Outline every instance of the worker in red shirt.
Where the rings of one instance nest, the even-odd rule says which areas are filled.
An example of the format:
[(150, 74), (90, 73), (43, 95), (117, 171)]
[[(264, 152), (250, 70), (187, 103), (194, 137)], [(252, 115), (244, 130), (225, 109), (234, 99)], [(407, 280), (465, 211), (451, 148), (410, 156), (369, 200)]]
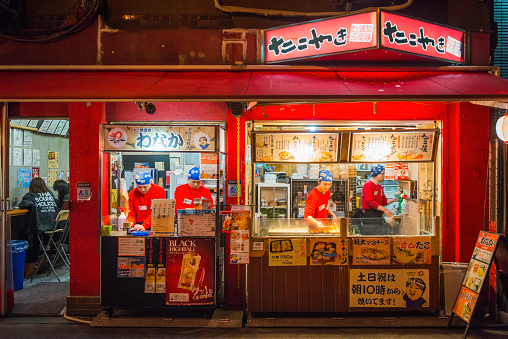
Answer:
[(213, 201), (211, 194), (209, 190), (203, 186), (200, 175), (200, 167), (195, 165), (189, 172), (188, 177), (189, 181), (188, 184), (184, 184), (177, 187), (174, 194), (175, 198), (175, 214), (178, 210), (185, 209), (194, 209), (195, 205), (194, 206), (195, 199), (210, 199), (211, 204), (210, 208), (213, 209), (214, 208)]
[(319, 172), (318, 182), (318, 186), (312, 189), (308, 196), (305, 204), (304, 217), (308, 224), (313, 227), (323, 227), (323, 221), (328, 220), (328, 216), (331, 216), (333, 224), (338, 225), (338, 221), (336, 215), (329, 209), (330, 191), (333, 180), (332, 174), (327, 170), (323, 170)]
[(164, 188), (158, 185), (152, 183), (151, 171), (141, 171), (136, 174), (135, 180), (137, 187), (130, 191), (128, 195), (129, 205), (129, 211), (127, 220), (132, 223), (131, 231), (143, 231), (151, 228), (152, 202), (153, 199), (166, 199), (166, 192)]
[(361, 235), (382, 235), (393, 234), (393, 230), (383, 219), (383, 213), (388, 218), (393, 217), (393, 213), (385, 207), (397, 199), (387, 199), (384, 193), (383, 188), (380, 183), (384, 181), (385, 173), (385, 167), (379, 164), (372, 167), (371, 174), (371, 178), (363, 184), (362, 193), (362, 206), (364, 213), (364, 218), (360, 227)]

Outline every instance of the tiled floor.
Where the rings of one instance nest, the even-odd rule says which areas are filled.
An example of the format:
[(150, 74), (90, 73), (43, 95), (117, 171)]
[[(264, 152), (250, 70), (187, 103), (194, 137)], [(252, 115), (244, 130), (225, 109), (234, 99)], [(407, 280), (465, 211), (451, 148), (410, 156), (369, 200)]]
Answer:
[[(34, 278), (32, 283), (31, 281), (31, 277), (24, 279), (24, 286), (25, 288), (38, 283), (43, 282), (58, 282), (58, 279), (50, 268), (49, 269), (50, 274), (48, 276), (48, 269), (44, 268), (41, 272), (40, 270)], [(56, 271), (59, 277), (61, 282), (69, 282), (69, 269), (62, 263), (58, 263), (56, 269)]]

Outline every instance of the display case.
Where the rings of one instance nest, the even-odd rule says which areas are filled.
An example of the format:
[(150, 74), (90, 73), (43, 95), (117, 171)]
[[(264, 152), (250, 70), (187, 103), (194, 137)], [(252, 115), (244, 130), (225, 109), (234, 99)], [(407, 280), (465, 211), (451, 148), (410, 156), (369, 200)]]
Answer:
[(291, 197), (289, 184), (282, 184), (276, 183), (272, 184), (262, 183), (257, 183), (257, 212), (261, 214), (264, 218), (288, 218), (290, 215), (290, 197)]

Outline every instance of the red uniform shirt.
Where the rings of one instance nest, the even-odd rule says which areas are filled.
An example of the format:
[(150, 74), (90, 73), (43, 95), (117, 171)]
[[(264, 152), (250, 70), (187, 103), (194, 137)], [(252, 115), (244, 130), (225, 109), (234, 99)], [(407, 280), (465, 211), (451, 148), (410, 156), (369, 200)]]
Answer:
[(129, 203), (129, 211), (128, 215), (127, 220), (134, 224), (138, 223), (142, 223), (142, 225), (145, 229), (149, 229), (151, 226), (151, 216), (152, 212), (151, 207), (153, 199), (166, 199), (166, 192), (164, 188), (158, 185), (152, 184), (150, 190), (144, 195), (140, 193), (137, 187), (130, 191), (128, 195)]
[(324, 194), (320, 192), (317, 188), (313, 188), (309, 194), (305, 203), (304, 216), (305, 220), (309, 216), (316, 218), (322, 218), (327, 219), (329, 214), (328, 211), (328, 206), (330, 198), (330, 192), (329, 190)]
[(190, 187), (188, 183), (177, 187), (175, 191), (175, 214), (179, 209), (194, 208), (194, 198), (203, 198), (211, 200), (211, 208), (214, 208), (213, 201), (210, 191), (206, 187), (201, 186), (197, 189)]
[(362, 206), (363, 210), (374, 209), (376, 211), (379, 205), (383, 206), (387, 205), (387, 199), (384, 193), (383, 188), (380, 184), (375, 184), (372, 180), (368, 180), (363, 186), (362, 193)]

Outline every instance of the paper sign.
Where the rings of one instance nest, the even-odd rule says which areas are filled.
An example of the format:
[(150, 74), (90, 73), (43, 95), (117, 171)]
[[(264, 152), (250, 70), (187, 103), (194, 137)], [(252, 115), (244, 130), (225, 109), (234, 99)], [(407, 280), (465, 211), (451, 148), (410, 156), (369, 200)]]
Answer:
[(32, 152), (32, 166), (40, 166), (40, 150), (38, 149), (33, 149)]
[(213, 210), (178, 210), (178, 232), (179, 236), (200, 236), (215, 237), (215, 214)]
[(91, 190), (90, 183), (78, 183), (76, 184), (77, 188), (77, 200), (80, 201), (86, 201), (91, 199)]
[(303, 266), (307, 265), (306, 244), (306, 239), (269, 239), (269, 266)]
[(175, 225), (174, 221), (175, 215), (175, 199), (153, 199), (151, 209), (152, 207), (151, 231), (155, 233), (171, 233), (176, 235)]
[(480, 234), (473, 252), (472, 258), (478, 260), (482, 261), (486, 263), (490, 263), (493, 255), (496, 244), (498, 240), (499, 236), (498, 234), (485, 232), (480, 232)]
[(411, 263), (422, 264), (431, 264), (431, 237), (392, 237), (393, 247), (393, 253), (392, 264), (407, 264)]
[(37, 167), (32, 167), (32, 179), (38, 177), (39, 177), (40, 169)]
[(350, 269), (350, 307), (397, 307), (416, 308), (429, 307), (429, 269), (394, 269), (390, 270), (380, 269)]
[(58, 168), (59, 164), (59, 152), (54, 152), (50, 151), (49, 153), (48, 151), (48, 168)]
[(214, 153), (201, 153), (200, 157), (201, 169), (201, 177), (204, 178), (213, 179), (217, 178), (217, 170), (218, 158), (218, 154)]
[(249, 236), (250, 230), (235, 230), (231, 232), (231, 239), (230, 241), (231, 249), (230, 264), (249, 264)]
[(320, 239), (310, 239), (310, 265), (348, 265), (348, 240), (339, 238), (324, 238)]
[(155, 168), (158, 170), (163, 171), (164, 169), (164, 162), (155, 162)]
[(118, 256), (145, 256), (145, 237), (118, 237)]
[(17, 183), (19, 184), (16, 186), (20, 188), (25, 187), (29, 187), (31, 180), (31, 169), (19, 168), (17, 170)]
[(353, 238), (353, 244), (352, 251), (353, 265), (390, 265), (390, 238), (361, 238)]

